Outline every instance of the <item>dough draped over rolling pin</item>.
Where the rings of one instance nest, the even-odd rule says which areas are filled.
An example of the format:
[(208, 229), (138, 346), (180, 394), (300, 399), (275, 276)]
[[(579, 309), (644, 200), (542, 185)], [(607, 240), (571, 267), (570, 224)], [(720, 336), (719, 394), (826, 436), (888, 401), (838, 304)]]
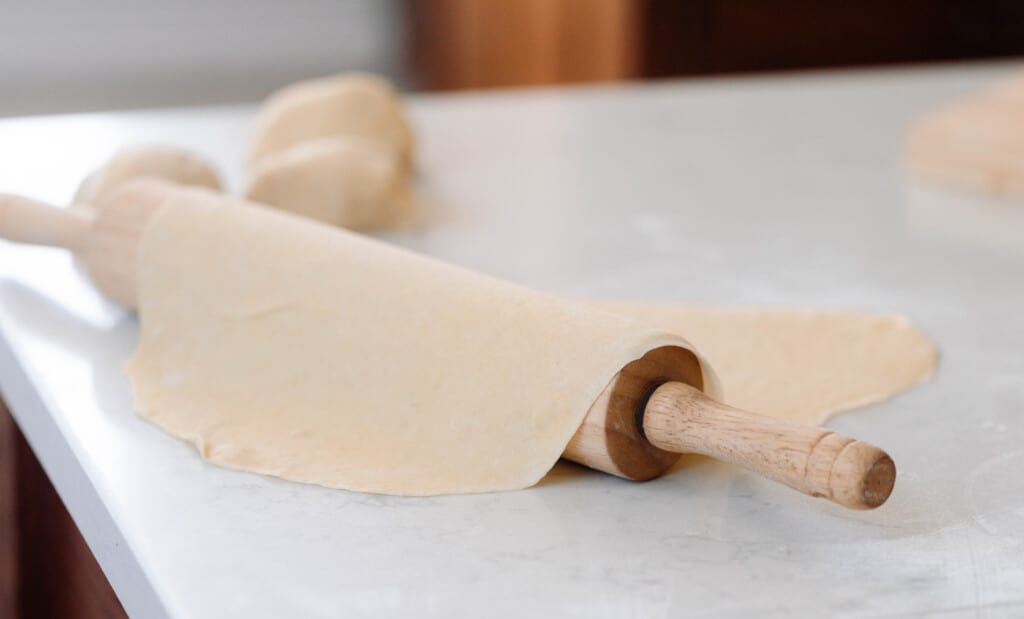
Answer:
[(129, 148), (118, 152), (106, 163), (87, 177), (77, 189), (73, 202), (94, 205), (102, 205), (118, 187), (127, 181), (140, 178), (156, 178), (185, 185), (206, 187), (212, 189), (221, 189), (221, 183), (215, 168), (200, 157), (188, 151), (173, 147), (152, 145)]
[[(634, 320), (542, 294), (291, 215), (195, 189), (183, 189), (171, 196), (146, 229), (139, 250), (140, 345), (129, 366), (138, 412), (172, 434), (193, 442), (210, 462), (298, 481), (367, 492), (414, 495), (496, 491), (530, 487), (555, 464), (598, 394), (622, 367), (653, 349), (663, 349), (679, 357), (679, 367), (691, 368), (697, 356), (684, 339)], [(701, 388), (717, 397), (715, 375), (701, 362)]]

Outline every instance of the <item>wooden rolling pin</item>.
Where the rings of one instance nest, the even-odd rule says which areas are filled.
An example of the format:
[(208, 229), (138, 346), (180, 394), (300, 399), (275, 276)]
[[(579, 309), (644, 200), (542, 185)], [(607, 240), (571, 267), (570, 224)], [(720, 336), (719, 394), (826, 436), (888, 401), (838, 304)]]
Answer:
[[(644, 480), (657, 477), (671, 467), (682, 453), (699, 453), (740, 466), (813, 496), (823, 497), (850, 508), (867, 509), (879, 506), (889, 497), (895, 481), (895, 463), (880, 448), (821, 429), (761, 416), (722, 404), (703, 394), (702, 374), (696, 356), (685, 369), (679, 367), (678, 356), (658, 348), (620, 370), (597, 399), (563, 454), (565, 458), (627, 479)], [(99, 208), (78, 204), (63, 210), (27, 198), (0, 195), (0, 239), (69, 248), (82, 258), (97, 287), (109, 297), (131, 308), (137, 308), (138, 283), (137, 272), (139, 243), (146, 224), (163, 206), (175, 186), (152, 179), (127, 183)]]

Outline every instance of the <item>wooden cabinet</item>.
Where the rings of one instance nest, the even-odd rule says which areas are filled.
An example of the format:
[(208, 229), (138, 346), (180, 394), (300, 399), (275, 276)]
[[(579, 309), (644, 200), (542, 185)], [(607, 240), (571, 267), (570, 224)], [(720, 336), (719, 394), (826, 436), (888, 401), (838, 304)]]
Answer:
[(113, 619), (126, 616), (106, 578), (26, 441), (0, 400), (0, 617), (10, 618)]

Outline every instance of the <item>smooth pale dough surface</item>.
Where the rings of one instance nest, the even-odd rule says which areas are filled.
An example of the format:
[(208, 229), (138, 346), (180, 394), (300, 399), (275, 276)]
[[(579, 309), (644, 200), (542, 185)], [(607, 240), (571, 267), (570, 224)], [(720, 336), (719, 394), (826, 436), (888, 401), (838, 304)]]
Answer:
[[(555, 463), (598, 394), (622, 367), (655, 348), (672, 346), (684, 366), (694, 358), (683, 338), (578, 302), (565, 301), (432, 260), (358, 235), (263, 207), (243, 203), (197, 189), (183, 189), (171, 197), (144, 234), (140, 248), (139, 295), (140, 345), (129, 366), (138, 412), (172, 434), (193, 442), (210, 462), (298, 481), (367, 492), (422, 495), (519, 489), (536, 483)], [(702, 365), (704, 389), (717, 396), (714, 376)]]
[(825, 310), (731, 308), (642, 303), (623, 301), (594, 301), (596, 306), (631, 317), (671, 332), (684, 334), (707, 360), (720, 379), (726, 403), (744, 409), (815, 426), (834, 413), (882, 401), (932, 376), (938, 355), (935, 345), (904, 316)]
[(293, 84), (273, 93), (262, 107), (250, 150), (250, 160), (253, 164), (266, 154), (282, 150), (311, 139), (340, 135), (355, 136), (379, 140), (393, 147), (401, 156), (407, 167), (411, 167), (413, 137), (396, 89), (386, 80), (372, 74), (348, 73)]
[(122, 150), (117, 153), (105, 164), (87, 177), (77, 189), (73, 202), (89, 204), (95, 207), (103, 204), (120, 185), (129, 180), (147, 177), (157, 178), (181, 184), (220, 189), (222, 184), (214, 167), (199, 156), (188, 151), (168, 146), (141, 146)]
[(401, 226), (411, 221), (415, 204), (411, 197), (407, 170), (397, 150), (392, 146), (378, 140), (349, 136), (334, 136), (306, 141), (263, 156), (254, 167), (246, 194), (247, 199), (269, 205), (332, 225), (358, 230)]
[(965, 188), (989, 194), (1024, 198), (1024, 73), (996, 85), (987, 91), (932, 112), (915, 123), (908, 132), (906, 151), (906, 164), (909, 171), (920, 178), (941, 184)]

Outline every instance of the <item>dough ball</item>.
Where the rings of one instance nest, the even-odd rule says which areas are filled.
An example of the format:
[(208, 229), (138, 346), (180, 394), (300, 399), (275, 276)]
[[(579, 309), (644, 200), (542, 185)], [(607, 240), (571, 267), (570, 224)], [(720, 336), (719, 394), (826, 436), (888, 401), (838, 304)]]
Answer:
[(221, 190), (221, 184), (215, 169), (208, 163), (196, 155), (186, 151), (170, 147), (160, 146), (147, 146), (122, 150), (116, 154), (103, 166), (88, 176), (77, 189), (73, 202), (78, 203), (96, 204), (102, 202), (119, 186), (127, 180), (143, 177), (154, 177), (185, 185), (201, 186), (217, 190)]
[(379, 141), (355, 137), (327, 137), (306, 141), (262, 157), (254, 169), (246, 194), (246, 198), (330, 224), (352, 229), (392, 227), (405, 223), (411, 218), (414, 204), (409, 194), (407, 177), (404, 164), (395, 148)]
[(294, 84), (272, 94), (263, 107), (250, 151), (250, 162), (255, 163), (267, 154), (283, 150), (307, 140), (330, 136), (356, 136), (376, 139), (394, 148), (406, 163), (411, 166), (412, 135), (396, 91), (388, 81), (375, 75), (357, 74), (346, 74)]

